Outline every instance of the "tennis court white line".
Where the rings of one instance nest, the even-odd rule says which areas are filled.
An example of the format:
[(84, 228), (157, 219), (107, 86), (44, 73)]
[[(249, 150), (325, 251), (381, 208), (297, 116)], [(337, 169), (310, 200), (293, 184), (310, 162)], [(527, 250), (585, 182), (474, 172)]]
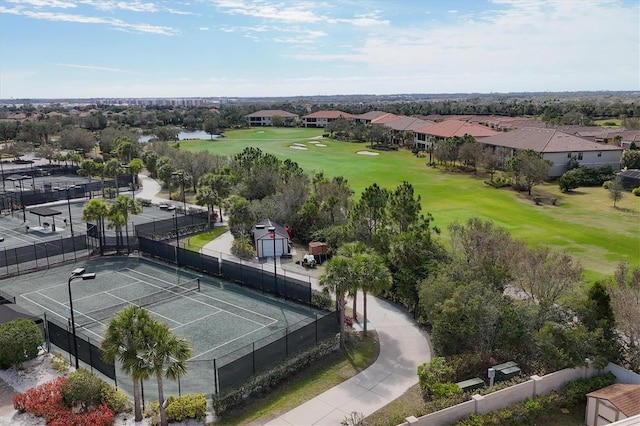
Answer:
[[(66, 321), (70, 320), (64, 316), (57, 313), (42, 305), (21, 294), (20, 297), (22, 297), (31, 303), (43, 309), (43, 310), (61, 318)], [(80, 328), (84, 329), (87, 332), (92, 334), (96, 336), (100, 339), (102, 340), (103, 338), (102, 336), (86, 328), (81, 326)], [(96, 321), (96, 323), (100, 323), (102, 325), (106, 325), (100, 321)], [(43, 297), (47, 297), (48, 299), (48, 296), (42, 295)], [(60, 302), (55, 301), (59, 304)]]
[[(182, 323), (173, 319), (165, 316), (157, 313), (158, 312), (153, 312), (154, 315), (161, 317), (167, 320), (180, 325), (181, 327)], [(131, 300), (127, 300), (112, 294), (107, 291), (106, 292), (102, 292), (108, 294), (113, 297), (119, 299), (123, 302), (130, 303), (128, 304), (135, 305)], [(135, 306), (139, 306), (141, 305), (137, 305)], [(110, 307), (105, 307), (108, 308)]]
[(171, 328), (171, 330), (175, 330), (175, 329), (193, 324), (206, 318), (226, 311), (220, 310), (216, 311), (218, 312), (213, 312), (197, 319), (181, 324), (179, 326)]
[[(277, 319), (271, 317), (234, 304), (214, 297), (206, 294), (202, 295), (206, 297), (228, 305), (264, 318), (271, 321), (273, 321)], [(173, 284), (168, 282), (137, 271), (131, 270), (133, 272), (138, 273), (145, 276), (150, 277), (159, 281), (165, 282), (171, 284)], [(225, 311), (233, 315), (237, 315), (227, 311)], [(240, 317), (246, 319), (250, 321), (251, 320), (244, 317)], [(210, 307), (211, 305), (206, 304)]]
[(189, 360), (193, 360), (196, 358), (211, 352), (218, 349), (239, 339), (243, 338), (247, 336), (263, 329), (264, 328), (269, 327), (267, 326), (266, 325), (246, 333), (233, 339), (221, 344), (201, 353), (190, 358)]

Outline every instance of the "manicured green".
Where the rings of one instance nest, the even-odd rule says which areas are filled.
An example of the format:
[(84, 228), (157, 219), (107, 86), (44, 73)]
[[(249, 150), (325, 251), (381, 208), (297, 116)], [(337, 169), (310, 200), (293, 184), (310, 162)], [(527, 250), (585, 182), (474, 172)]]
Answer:
[[(594, 120), (593, 123), (598, 126), (610, 128), (608, 127), (620, 127), (621, 125), (621, 119), (615, 118), (606, 118), (608, 119), (604, 119)], [(606, 123), (615, 123), (615, 126), (611, 126)]]
[[(433, 215), (435, 225), (441, 229), (446, 238), (447, 225), (454, 221), (464, 221), (474, 216), (493, 220), (496, 224), (509, 230), (514, 237), (525, 241), (532, 246), (547, 245), (553, 249), (568, 250), (581, 261), (586, 270), (588, 279), (595, 279), (612, 274), (620, 260), (640, 267), (640, 198), (627, 193), (614, 210), (607, 191), (600, 188), (580, 188), (570, 195), (560, 193), (557, 184), (549, 184), (533, 188), (535, 193), (558, 197), (558, 206), (552, 206), (546, 201), (539, 207), (525, 196), (509, 190), (490, 188), (483, 183), (488, 177), (447, 171), (427, 166), (428, 158), (417, 158), (407, 150), (379, 152), (377, 156), (357, 155), (357, 151), (370, 150), (368, 144), (320, 140), (326, 147), (311, 145), (312, 138), (323, 133), (322, 129), (252, 128), (227, 132), (221, 140), (181, 141), (181, 148), (195, 151), (206, 150), (219, 155), (230, 155), (240, 152), (247, 146), (254, 146), (282, 158), (290, 158), (311, 174), (322, 171), (329, 177), (344, 176), (357, 193), (374, 183), (391, 190), (404, 181), (410, 182), (422, 200), (423, 210)], [(290, 148), (294, 143), (305, 144), (308, 150)]]
[(199, 252), (208, 242), (212, 241), (218, 237), (223, 234), (228, 230), (228, 226), (218, 226), (213, 229), (203, 233), (195, 235), (189, 238), (184, 248), (188, 250)]

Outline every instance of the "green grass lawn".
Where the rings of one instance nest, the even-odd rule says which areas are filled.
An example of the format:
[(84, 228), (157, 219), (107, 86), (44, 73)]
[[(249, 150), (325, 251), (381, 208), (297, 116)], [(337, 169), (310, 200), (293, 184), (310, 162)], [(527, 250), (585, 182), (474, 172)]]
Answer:
[(254, 398), (245, 405), (225, 415), (214, 424), (230, 425), (263, 424), (285, 413), (331, 388), (343, 382), (369, 366), (377, 359), (379, 348), (376, 332), (370, 332), (368, 337), (355, 336), (347, 340), (346, 347), (324, 358), (269, 392), (263, 398)]
[(184, 248), (188, 250), (199, 252), (201, 248), (205, 246), (209, 242), (215, 239), (226, 232), (229, 228), (226, 226), (218, 226), (213, 229), (190, 237), (186, 243)]
[[(623, 120), (616, 118), (606, 118), (608, 119), (603, 119), (595, 120), (593, 121), (594, 125), (595, 125), (608, 128), (613, 128), (622, 126), (621, 125), (621, 121)], [(609, 123), (616, 123), (612, 127)]]
[[(560, 193), (555, 183), (534, 188), (534, 192), (551, 194), (559, 200), (557, 206), (545, 205), (537, 206), (526, 197), (513, 191), (493, 189), (482, 182), (488, 178), (455, 172), (444, 171), (427, 166), (428, 158), (417, 158), (407, 150), (380, 152), (378, 156), (358, 155), (358, 151), (369, 149), (367, 144), (321, 140), (325, 147), (319, 147), (310, 143), (312, 138), (322, 134), (322, 129), (253, 128), (226, 132), (226, 137), (218, 140), (182, 141), (181, 148), (195, 151), (205, 150), (218, 155), (233, 155), (248, 146), (254, 146), (279, 157), (294, 160), (308, 173), (323, 171), (327, 177), (344, 176), (357, 193), (374, 183), (391, 190), (405, 180), (411, 183), (422, 201), (423, 210), (433, 215), (435, 225), (441, 229), (446, 240), (447, 225), (454, 221), (464, 221), (474, 216), (493, 220), (496, 224), (509, 230), (514, 237), (525, 241), (532, 246), (546, 245), (552, 248), (571, 252), (585, 267), (588, 279), (596, 279), (612, 274), (618, 262), (625, 261), (640, 267), (640, 198), (627, 193), (614, 209), (606, 191), (601, 188), (581, 188), (570, 195)], [(307, 150), (291, 149), (293, 143), (305, 144)]]

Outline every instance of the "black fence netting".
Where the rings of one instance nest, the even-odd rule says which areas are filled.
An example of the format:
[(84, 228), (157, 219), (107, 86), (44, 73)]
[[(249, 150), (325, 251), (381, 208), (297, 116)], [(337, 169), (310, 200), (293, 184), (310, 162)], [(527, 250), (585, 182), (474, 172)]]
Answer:
[(0, 274), (19, 274), (36, 269), (47, 268), (58, 264), (77, 259), (86, 255), (88, 248), (88, 243), (86, 235), (76, 235), (72, 237), (60, 238), (47, 241), (35, 242), (26, 246), (6, 248), (0, 250)]
[(135, 230), (136, 235), (144, 237), (148, 239), (157, 240), (162, 240), (175, 238), (176, 234), (181, 235), (190, 235), (208, 228), (209, 222), (207, 212), (189, 212), (189, 214), (177, 214), (172, 218), (164, 219), (136, 225)]
[[(77, 354), (79, 359), (90, 366), (111, 379), (116, 381), (116, 375), (115, 364), (107, 363), (102, 357), (102, 353), (100, 348), (76, 333)], [(73, 334), (64, 327), (48, 319), (47, 322), (48, 337), (49, 343), (74, 356), (76, 355), (76, 348), (74, 345)]]
[(325, 339), (336, 335), (339, 331), (339, 323), (334, 313), (329, 313), (314, 320), (310, 323), (306, 320), (257, 341), (225, 356), (218, 359), (218, 373), (219, 389), (221, 393), (228, 391), (239, 385), (255, 374), (259, 374), (272, 368), (294, 354), (298, 353)]

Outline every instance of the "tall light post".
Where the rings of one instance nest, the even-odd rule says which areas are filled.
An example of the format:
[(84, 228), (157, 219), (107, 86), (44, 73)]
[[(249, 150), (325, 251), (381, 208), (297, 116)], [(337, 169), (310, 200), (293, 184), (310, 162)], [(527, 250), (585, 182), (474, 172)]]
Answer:
[(72, 271), (70, 276), (68, 280), (68, 288), (69, 302), (71, 322), (73, 339), (73, 348), (75, 359), (75, 365), (76, 371), (79, 367), (79, 362), (77, 340), (74, 315), (72, 296), (71, 289), (71, 282), (77, 279), (88, 280), (95, 279), (96, 275), (95, 273), (85, 273), (85, 268), (77, 268)]
[(274, 276), (275, 290), (277, 294), (277, 268), (276, 247), (276, 238), (275, 227), (271, 225), (268, 229), (269, 235), (273, 240), (273, 247), (274, 269)]
[(180, 266), (179, 261), (179, 234), (178, 225), (177, 212), (178, 211), (174, 210), (174, 222), (175, 226), (176, 242), (176, 262), (177, 266)]
[(185, 188), (184, 187), (184, 172), (173, 172), (172, 175), (175, 176), (179, 177), (181, 185), (182, 196), (183, 206), (183, 213), (186, 215), (187, 212), (186, 207)]
[(70, 198), (69, 191), (72, 189), (76, 190), (77, 186), (73, 185), (75, 186), (70, 186), (66, 188), (66, 194), (68, 209), (69, 217), (69, 221), (71, 234), (72, 238), (74, 236), (73, 225), (71, 209), (70, 204)]

